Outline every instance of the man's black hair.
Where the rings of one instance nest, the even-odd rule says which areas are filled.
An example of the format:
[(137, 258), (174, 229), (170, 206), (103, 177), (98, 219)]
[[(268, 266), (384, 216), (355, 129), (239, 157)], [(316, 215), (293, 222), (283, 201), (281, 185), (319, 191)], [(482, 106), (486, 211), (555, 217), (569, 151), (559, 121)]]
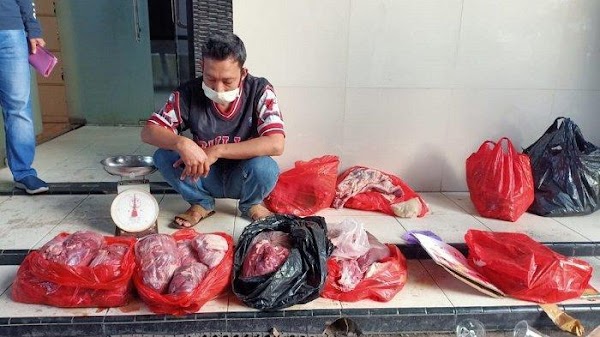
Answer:
[(246, 50), (243, 42), (236, 34), (216, 34), (211, 36), (202, 48), (202, 58), (208, 58), (220, 61), (232, 58), (238, 62), (241, 68), (244, 64), (246, 59)]

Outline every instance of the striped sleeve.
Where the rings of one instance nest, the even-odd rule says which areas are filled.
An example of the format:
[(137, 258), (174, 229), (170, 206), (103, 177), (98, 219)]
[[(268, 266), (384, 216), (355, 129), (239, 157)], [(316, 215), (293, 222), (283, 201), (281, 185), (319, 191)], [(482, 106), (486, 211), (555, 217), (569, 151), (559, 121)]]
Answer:
[(169, 129), (176, 134), (179, 134), (178, 130), (183, 122), (181, 115), (180, 99), (180, 95), (178, 91), (174, 91), (169, 97), (165, 105), (158, 111), (152, 114), (148, 120), (146, 124), (153, 124), (161, 126)]
[(258, 134), (261, 136), (266, 136), (274, 134), (283, 134), (285, 137), (284, 124), (276, 96), (272, 87), (268, 85), (263, 94), (259, 100), (257, 108), (258, 114)]

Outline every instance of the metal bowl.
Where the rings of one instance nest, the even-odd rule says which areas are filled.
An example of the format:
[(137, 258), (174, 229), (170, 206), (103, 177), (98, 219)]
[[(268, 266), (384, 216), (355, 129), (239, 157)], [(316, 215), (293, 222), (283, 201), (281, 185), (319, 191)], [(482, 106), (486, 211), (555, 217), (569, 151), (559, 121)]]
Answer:
[(124, 155), (120, 156), (109, 157), (102, 160), (101, 163), (106, 171), (112, 175), (132, 178), (145, 176), (151, 174), (157, 170), (153, 163), (153, 159), (151, 156), (131, 155)]

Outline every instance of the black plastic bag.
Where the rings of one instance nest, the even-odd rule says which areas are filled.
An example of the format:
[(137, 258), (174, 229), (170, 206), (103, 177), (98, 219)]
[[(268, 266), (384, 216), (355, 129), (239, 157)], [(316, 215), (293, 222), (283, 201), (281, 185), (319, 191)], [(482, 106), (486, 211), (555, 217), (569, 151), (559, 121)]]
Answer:
[[(323, 289), (327, 273), (327, 259), (331, 253), (333, 247), (327, 236), (326, 224), (323, 217), (314, 216), (302, 218), (290, 215), (280, 215), (276, 214), (260, 221), (253, 222), (245, 228), (239, 239), (234, 258), (233, 287), (233, 292), (242, 302), (251, 307), (262, 310), (273, 310), (285, 308), (297, 304), (309, 302), (318, 297)], [(246, 278), (241, 277), (243, 263), (250, 248), (253, 238), (261, 232), (274, 230), (289, 233), (291, 244), (290, 253), (287, 259), (277, 271), (266, 275)]]
[(570, 118), (559, 117), (554, 122), (539, 139), (523, 151), (530, 156), (535, 186), (535, 199), (528, 211), (543, 216), (566, 216), (590, 214), (598, 209), (600, 204), (600, 149), (593, 144), (585, 140), (578, 126)]

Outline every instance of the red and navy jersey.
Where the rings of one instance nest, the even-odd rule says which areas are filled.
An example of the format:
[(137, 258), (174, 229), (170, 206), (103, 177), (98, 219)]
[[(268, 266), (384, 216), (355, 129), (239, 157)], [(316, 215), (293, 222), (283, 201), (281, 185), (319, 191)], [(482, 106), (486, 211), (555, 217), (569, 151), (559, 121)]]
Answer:
[(178, 134), (190, 128), (194, 141), (203, 148), (218, 144), (235, 143), (258, 137), (279, 133), (284, 135), (284, 125), (278, 103), (273, 88), (266, 79), (247, 75), (240, 87), (240, 93), (238, 98), (230, 104), (228, 111), (221, 111), (213, 101), (206, 97), (202, 88), (202, 77), (197, 78), (182, 85), (172, 93), (162, 109), (152, 114), (147, 123), (155, 124), (169, 129)]

